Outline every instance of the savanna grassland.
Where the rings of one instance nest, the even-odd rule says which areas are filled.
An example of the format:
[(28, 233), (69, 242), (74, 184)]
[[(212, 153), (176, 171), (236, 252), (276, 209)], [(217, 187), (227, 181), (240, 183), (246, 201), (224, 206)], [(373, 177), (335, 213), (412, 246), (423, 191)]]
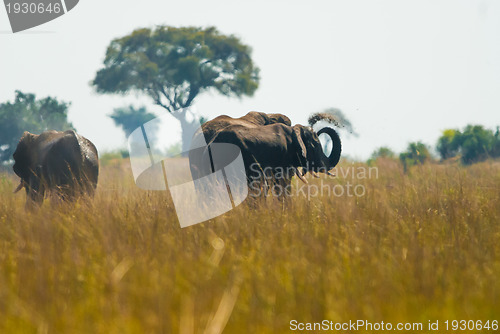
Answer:
[(344, 185), (348, 182), (365, 187), (365, 196), (317, 196), (309, 199), (294, 196), (288, 209), (272, 201), (253, 209), (243, 206), (211, 221), (181, 229), (169, 193), (145, 191), (135, 187), (127, 161), (113, 161), (102, 167), (97, 196), (91, 201), (80, 201), (71, 207), (46, 204), (37, 212), (24, 212), (25, 193), (11, 194), (18, 182), (14, 176), (3, 173), (0, 177), (0, 333), (222, 333), (290, 333), (290, 321), (319, 322), (325, 319), (337, 322), (362, 319), (372, 322), (423, 322), (425, 333), (428, 320), (500, 320), (500, 163), (486, 162), (470, 166), (430, 164), (411, 168), (406, 175), (397, 161), (378, 160), (378, 177), (364, 178), (341, 175), (328, 179), (309, 179), (312, 185), (321, 182)]

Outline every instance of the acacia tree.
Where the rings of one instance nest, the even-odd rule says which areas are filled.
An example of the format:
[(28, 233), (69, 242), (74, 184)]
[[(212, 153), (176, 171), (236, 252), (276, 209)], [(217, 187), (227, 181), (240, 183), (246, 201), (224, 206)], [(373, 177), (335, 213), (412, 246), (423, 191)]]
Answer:
[(129, 136), (134, 130), (143, 124), (155, 118), (154, 114), (147, 111), (145, 107), (136, 108), (132, 105), (128, 105), (130, 106), (119, 108), (115, 108), (113, 112), (109, 117), (114, 121), (115, 125), (121, 127), (125, 134), (125, 136)]
[(216, 28), (180, 27), (160, 26), (154, 29), (145, 28), (136, 30), (129, 35), (113, 40), (108, 47), (104, 61), (104, 67), (97, 72), (92, 84), (98, 93), (115, 93), (122, 94), (132, 91), (143, 93), (150, 97), (155, 104), (164, 108), (180, 121), (182, 132), (183, 152), (188, 150), (192, 134), (200, 125), (199, 118), (189, 119), (186, 108), (191, 106), (198, 94), (212, 89), (228, 97), (241, 97), (245, 95), (252, 96), (259, 85), (259, 69), (252, 63), (250, 47), (242, 44), (238, 38), (232, 35), (227, 36), (220, 33)]

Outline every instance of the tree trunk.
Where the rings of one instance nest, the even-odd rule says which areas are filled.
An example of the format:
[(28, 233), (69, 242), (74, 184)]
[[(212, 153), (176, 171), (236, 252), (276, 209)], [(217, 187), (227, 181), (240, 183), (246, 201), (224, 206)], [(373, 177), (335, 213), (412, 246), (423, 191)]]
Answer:
[(187, 156), (188, 153), (190, 148), (192, 138), (197, 129), (200, 127), (199, 120), (195, 119), (191, 122), (189, 122), (184, 119), (179, 119), (181, 126), (182, 151), (182, 156)]

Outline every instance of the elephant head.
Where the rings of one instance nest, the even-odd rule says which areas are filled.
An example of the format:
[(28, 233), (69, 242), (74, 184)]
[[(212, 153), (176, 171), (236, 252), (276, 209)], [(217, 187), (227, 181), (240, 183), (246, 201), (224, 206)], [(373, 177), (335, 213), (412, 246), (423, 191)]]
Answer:
[[(329, 127), (323, 128), (316, 133), (311, 127), (296, 125), (293, 128), (292, 139), (298, 154), (298, 163), (296, 167), (303, 167), (303, 175), (309, 171), (314, 175), (316, 172), (320, 172), (330, 174), (329, 171), (337, 165), (340, 159), (341, 151), (341, 142), (339, 137), (335, 130)], [(332, 149), (329, 155), (326, 155), (323, 150), (319, 137), (323, 133), (330, 137), (332, 144)]]
[(20, 177), (20, 183), (14, 192), (19, 192), (24, 186), (27, 196), (27, 203), (33, 203), (40, 204), (43, 200), (45, 192), (45, 187), (42, 181), (42, 167), (38, 162), (38, 157), (39, 153), (37, 149), (37, 140), (39, 136), (25, 131), (21, 138), (13, 155), (14, 161), (13, 169), (16, 175)]

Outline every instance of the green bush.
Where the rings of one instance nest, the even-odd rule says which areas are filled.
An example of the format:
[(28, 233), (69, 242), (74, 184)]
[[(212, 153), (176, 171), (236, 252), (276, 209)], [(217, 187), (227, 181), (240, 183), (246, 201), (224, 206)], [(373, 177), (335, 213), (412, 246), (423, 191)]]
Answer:
[(406, 152), (401, 153), (399, 157), (404, 166), (404, 170), (407, 171), (408, 168), (414, 165), (422, 164), (431, 159), (431, 155), (427, 146), (421, 142), (413, 142), (409, 144)]
[(436, 148), (442, 160), (444, 160), (455, 157), (459, 151), (460, 145), (459, 141), (460, 141), (461, 132), (458, 130), (452, 129), (448, 129), (443, 131), (442, 136), (438, 140)]
[(500, 156), (500, 136), (498, 126), (495, 135), (492, 130), (486, 129), (480, 125), (467, 125), (463, 131), (450, 129), (443, 131), (442, 135), (438, 140), (436, 148), (441, 157), (442, 160), (444, 160), (460, 155), (462, 163), (466, 164), (470, 164), (486, 160), (491, 157), (495, 158)]

